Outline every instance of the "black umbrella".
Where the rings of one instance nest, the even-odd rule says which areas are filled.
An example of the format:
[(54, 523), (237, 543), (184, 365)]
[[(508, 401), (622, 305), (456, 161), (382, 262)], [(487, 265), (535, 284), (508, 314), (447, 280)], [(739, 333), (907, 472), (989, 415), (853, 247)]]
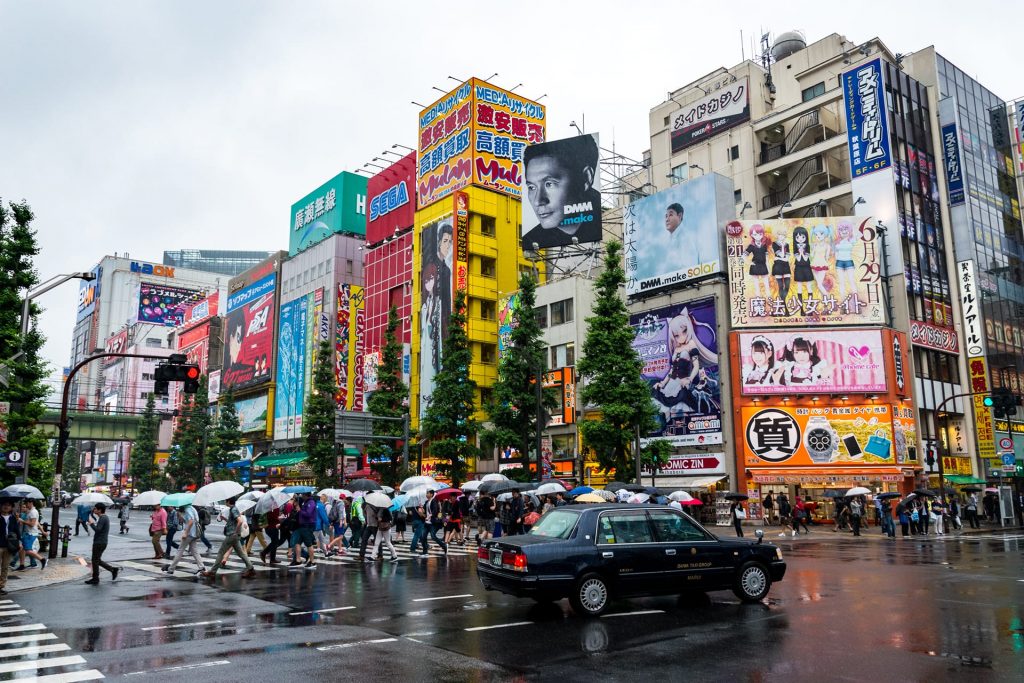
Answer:
[(964, 486), (961, 490), (968, 493), (977, 493), (983, 490), (981, 487), (975, 486)]
[(354, 492), (358, 491), (362, 491), (366, 492), (378, 490), (382, 488), (380, 484), (372, 480), (366, 479), (357, 479), (347, 484), (346, 488), (349, 490)]
[(654, 497), (662, 497), (666, 494), (662, 490), (658, 488), (653, 486), (648, 487), (644, 488), (643, 492), (648, 494)]
[(750, 497), (746, 494), (735, 492), (726, 493), (724, 497), (728, 500), (732, 500), (739, 501), (746, 500)]
[(932, 497), (936, 497), (939, 495), (935, 492), (927, 489), (918, 489), (914, 491), (914, 494), (918, 496)]
[(610, 482), (604, 486), (604, 490), (615, 492), (621, 489), (632, 490), (628, 488), (630, 485), (623, 482), (615, 481)]
[(897, 492), (886, 492), (876, 495), (876, 499), (885, 500), (895, 498), (900, 498), (901, 494)]
[(525, 489), (520, 488), (520, 483), (512, 481), (490, 481), (484, 483), (479, 489), (481, 493), (493, 496), (514, 491), (521, 491)]

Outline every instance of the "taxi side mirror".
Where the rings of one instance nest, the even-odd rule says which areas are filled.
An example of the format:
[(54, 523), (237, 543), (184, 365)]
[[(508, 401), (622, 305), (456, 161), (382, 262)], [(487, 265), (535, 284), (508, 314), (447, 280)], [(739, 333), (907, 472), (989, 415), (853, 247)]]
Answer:
[(756, 535), (758, 539), (757, 544), (761, 544), (763, 541), (764, 534), (763, 530), (759, 529), (755, 531), (755, 535)]

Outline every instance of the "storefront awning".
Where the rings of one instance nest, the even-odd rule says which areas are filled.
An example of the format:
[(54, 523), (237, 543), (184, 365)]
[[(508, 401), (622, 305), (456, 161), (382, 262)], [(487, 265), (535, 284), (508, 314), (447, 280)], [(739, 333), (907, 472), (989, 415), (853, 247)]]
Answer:
[(253, 461), (253, 466), (266, 467), (284, 467), (298, 464), (306, 460), (307, 456), (305, 452), (288, 453), (274, 454), (262, 456)]
[(986, 484), (986, 480), (967, 475), (945, 475), (944, 480), (951, 483), (959, 485), (972, 484)]
[(246, 468), (251, 467), (253, 461), (246, 459), (235, 461), (226, 464), (225, 466), (226, 468), (235, 469)]
[[(655, 485), (663, 489), (673, 487), (683, 489), (700, 489), (709, 487), (724, 479), (727, 475), (712, 475), (710, 476), (682, 477), (678, 476), (658, 476), (653, 479)], [(643, 478), (645, 485), (651, 478), (646, 475)]]
[(906, 476), (913, 476), (913, 470), (896, 467), (879, 467), (875, 468), (859, 467), (833, 467), (820, 468), (749, 468), (753, 482), (760, 484), (821, 484), (827, 486), (877, 481), (884, 482), (902, 482)]

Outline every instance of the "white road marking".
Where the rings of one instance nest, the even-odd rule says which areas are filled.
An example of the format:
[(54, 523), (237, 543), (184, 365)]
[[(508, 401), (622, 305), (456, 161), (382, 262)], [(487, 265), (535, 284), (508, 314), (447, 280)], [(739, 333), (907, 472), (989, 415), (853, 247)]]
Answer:
[(0, 627), (0, 633), (10, 633), (35, 630), (42, 630), (46, 628), (44, 624), (39, 623), (37, 624), (32, 624)]
[(368, 640), (317, 647), (317, 651), (324, 651), (354, 647), (362, 645), (377, 644), (381, 643), (394, 642), (398, 639), (395, 638), (382, 638), (380, 639)]
[(149, 627), (145, 627), (140, 630), (147, 631), (162, 630), (176, 628), (182, 628), (223, 623), (223, 620), (212, 620), (210, 621), (205, 621), (168, 625)]
[(230, 660), (219, 660), (215, 661), (164, 668), (148, 671), (142, 671), (126, 673), (125, 676), (131, 676), (167, 672), (171, 672), (211, 667), (230, 664)]
[(474, 597), (473, 594), (462, 594), (458, 595), (441, 596), (413, 599), (412, 602), (422, 602), (439, 600), (452, 599), (465, 598), (470, 597)]
[(664, 613), (664, 610), (642, 610), (640, 611), (629, 612), (623, 613), (613, 613), (602, 615), (602, 618), (618, 617), (627, 616), (635, 616), (651, 614), (657, 614)]
[(343, 607), (338, 607), (321, 609), (310, 611), (306, 611), (289, 613), (290, 616), (296, 616), (312, 614), (319, 614), (347, 610), (355, 609), (355, 606), (345, 606)]
[(414, 637), (422, 637), (434, 635), (437, 633), (435, 632), (411, 632), (413, 633), (403, 634), (402, 637), (407, 638), (411, 640)]
[(0, 649), (0, 658), (5, 658), (19, 656), (35, 656), (42, 653), (57, 652), (66, 651), (71, 649), (69, 645), (61, 643), (57, 644), (36, 645), (16, 648)]
[(42, 640), (54, 640), (58, 637), (52, 633), (40, 634), (36, 634), (26, 634), (15, 636), (4, 637), (0, 638), (0, 645), (5, 644), (28, 642), (32, 642)]
[(0, 673), (7, 673), (32, 670), (84, 664), (86, 661), (83, 657), (76, 655), (71, 656), (57, 657), (6, 663), (0, 663)]
[(75, 683), (103, 679), (104, 675), (99, 671), (95, 669), (89, 670), (40, 676), (28, 678), (21, 678), (17, 679), (19, 683)]
[(533, 624), (533, 622), (527, 621), (517, 622), (502, 624), (465, 628), (464, 630), (468, 632), (480, 631), (494, 629), (513, 627)]
[(6, 611), (0, 612), (0, 617), (12, 616), (23, 615), (29, 613), (25, 610), (15, 610), (11, 611)]

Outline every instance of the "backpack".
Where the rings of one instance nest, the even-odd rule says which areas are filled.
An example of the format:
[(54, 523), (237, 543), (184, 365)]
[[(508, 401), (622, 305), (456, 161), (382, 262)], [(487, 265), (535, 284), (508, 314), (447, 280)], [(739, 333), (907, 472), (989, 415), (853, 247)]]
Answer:
[(178, 515), (176, 510), (171, 510), (167, 518), (167, 527), (169, 531), (177, 531), (179, 527)]
[(210, 525), (212, 518), (208, 508), (204, 507), (200, 507), (198, 511), (199, 524), (204, 528)]
[(393, 516), (389, 508), (382, 508), (378, 514), (378, 529), (383, 530), (391, 529), (390, 528), (393, 522)]
[(300, 509), (298, 505), (293, 505), (286, 520), (287, 527), (290, 532), (296, 530), (300, 527), (299, 516)]
[(336, 501), (331, 507), (328, 513), (328, 521), (333, 524), (337, 524), (340, 519), (339, 508), (338, 510), (339, 505), (344, 505), (340, 501)]

